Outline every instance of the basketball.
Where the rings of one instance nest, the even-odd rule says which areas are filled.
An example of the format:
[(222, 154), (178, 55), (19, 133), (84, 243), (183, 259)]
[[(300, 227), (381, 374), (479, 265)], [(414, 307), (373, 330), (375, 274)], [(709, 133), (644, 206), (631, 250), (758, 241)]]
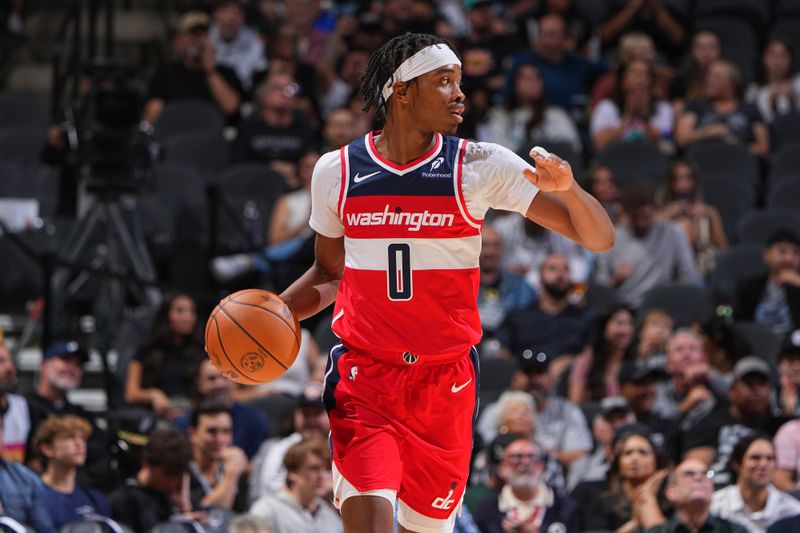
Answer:
[(301, 331), (299, 323), (287, 305), (275, 294), (267, 290), (249, 289), (234, 293), (220, 301), (211, 314), (206, 325), (205, 340), (207, 354), (214, 365), (227, 378), (242, 384), (255, 385), (269, 382), (283, 375), (295, 361), (301, 343)]

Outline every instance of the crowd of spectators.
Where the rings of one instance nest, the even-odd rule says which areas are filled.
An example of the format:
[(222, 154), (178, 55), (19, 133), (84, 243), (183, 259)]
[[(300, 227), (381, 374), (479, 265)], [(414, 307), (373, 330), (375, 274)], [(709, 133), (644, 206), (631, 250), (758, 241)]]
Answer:
[[(478, 348), (484, 375), (470, 480), (456, 525), (456, 532), (634, 531), (794, 532), (800, 519), (800, 215), (785, 210), (800, 201), (774, 193), (786, 183), (800, 181), (800, 166), (778, 166), (800, 147), (779, 124), (800, 114), (800, 88), (795, 43), (769, 30), (784, 16), (800, 16), (800, 4), (786, 0), (714, 2), (657, 0), (515, 0), (386, 0), (379, 4), (311, 0), (178, 2), (168, 61), (150, 70), (140, 119), (163, 149), (159, 165), (175, 165), (205, 184), (227, 169), (254, 169), (278, 191), (251, 247), (208, 258), (215, 296), (250, 283), (279, 291), (310, 264), (315, 236), (309, 226), (312, 168), (321, 155), (381, 127), (364, 107), (358, 84), (373, 50), (404, 31), (432, 32), (450, 41), (462, 59), (467, 110), (459, 134), (475, 142), (496, 142), (525, 157), (533, 145), (542, 145), (567, 159), (582, 183), (602, 204), (616, 225), (616, 245), (606, 254), (594, 254), (522, 217), (493, 211), (483, 223), (478, 304), (485, 337)], [(133, 424), (121, 427), (122, 413), (91, 413), (68, 398), (81, 384), (89, 353), (82, 343), (61, 340), (43, 349), (41, 368), (31, 390), (17, 390), (17, 366), (7, 347), (0, 342), (0, 514), (47, 533), (77, 520), (112, 519), (138, 533), (170, 520), (202, 523), (207, 530), (258, 533), (342, 531), (342, 521), (332, 506), (328, 417), (321, 400), (330, 334), (307, 323), (298, 360), (283, 377), (255, 388), (228, 382), (205, 356), (200, 332), (206, 316), (191, 290), (165, 298), (148, 331), (135, 341), (119, 387), (121, 410)], [(7, 27), (25, 33), (24, 2), (15, 2)], [(220, 165), (205, 164), (210, 141), (224, 147)], [(219, 118), (214, 130), (194, 131), (209, 112)], [(200, 139), (186, 160), (177, 148), (180, 140)], [(63, 149), (57, 125), (47, 150)], [(754, 49), (743, 55), (733, 26)]]

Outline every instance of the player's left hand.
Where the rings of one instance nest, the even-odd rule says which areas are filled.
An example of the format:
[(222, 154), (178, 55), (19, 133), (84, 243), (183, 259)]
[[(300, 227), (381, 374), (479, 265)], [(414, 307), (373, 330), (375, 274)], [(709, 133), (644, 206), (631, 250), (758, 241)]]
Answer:
[(525, 169), (523, 172), (526, 178), (534, 184), (540, 190), (544, 192), (556, 192), (569, 190), (574, 185), (574, 176), (570, 164), (554, 154), (551, 154), (542, 148), (537, 146), (530, 151), (530, 155), (536, 164), (536, 170)]

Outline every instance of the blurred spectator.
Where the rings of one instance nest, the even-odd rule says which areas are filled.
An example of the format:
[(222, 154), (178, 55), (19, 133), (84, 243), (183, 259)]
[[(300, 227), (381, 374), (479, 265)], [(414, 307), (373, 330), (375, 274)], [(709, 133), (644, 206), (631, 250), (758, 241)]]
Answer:
[(580, 154), (582, 149), (580, 137), (577, 128), (571, 118), (562, 108), (548, 104), (540, 68), (533, 64), (522, 64), (517, 69), (509, 92), (506, 96), (503, 104), (492, 107), (489, 111), (486, 124), (478, 126), (478, 140), (498, 143), (515, 152), (526, 152), (530, 147), (552, 143), (569, 143), (576, 154)]
[(592, 435), (594, 439), (595, 446), (590, 455), (579, 458), (570, 467), (567, 483), (567, 487), (571, 491), (583, 482), (593, 482), (607, 480), (608, 472), (614, 455), (613, 448), (614, 436), (621, 429), (636, 423), (636, 419), (626, 399), (621, 396), (609, 396), (599, 401), (599, 411), (592, 420)]
[(622, 215), (622, 208), (619, 199), (619, 190), (615, 182), (613, 173), (611, 169), (602, 165), (596, 165), (588, 170), (587, 187), (587, 191), (599, 201), (606, 211), (612, 221), (616, 224)]
[(84, 419), (70, 415), (60, 416), (50, 416), (38, 427), (33, 440), (33, 448), (42, 460), (44, 471), (41, 478), (45, 486), (45, 495), (46, 505), (55, 527), (59, 528), (73, 521), (78, 521), (91, 514), (110, 517), (111, 511), (105, 495), (99, 491), (81, 485), (76, 482), (78, 470), (85, 464), (87, 455), (87, 441), (92, 431), (91, 425)]
[(289, 74), (277, 73), (270, 75), (256, 90), (255, 99), (258, 105), (258, 111), (249, 117), (241, 124), (234, 148), (234, 161), (257, 161), (267, 163), (277, 161), (284, 161), (296, 164), (304, 153), (318, 145), (318, 136), (315, 126), (305, 114), (297, 108), (297, 100), (301, 87)]
[(160, 67), (153, 76), (149, 84), (142, 120), (154, 125), (165, 104), (175, 100), (188, 99), (204, 100), (217, 106), (224, 115), (229, 116), (237, 115), (241, 100), (242, 88), (236, 73), (228, 67), (215, 65), (215, 50), (208, 34), (210, 19), (205, 13), (198, 11), (190, 11), (180, 16), (175, 29), (176, 33), (173, 44), (174, 61)]
[(213, 23), (209, 31), (209, 38), (214, 47), (216, 64), (228, 67), (235, 71), (244, 90), (248, 91), (252, 88), (253, 74), (258, 71), (265, 70), (266, 65), (264, 45), (256, 32), (245, 25), (245, 12), (242, 0), (215, 0), (213, 14)]
[(696, 100), (705, 97), (706, 77), (709, 66), (715, 61), (721, 58), (722, 45), (718, 36), (710, 31), (704, 30), (695, 34), (691, 41), (689, 66), (683, 73), (678, 75), (673, 81), (670, 88), (670, 98), (679, 103), (678, 110), (682, 110), (682, 105), (685, 100)]
[[(46, 490), (43, 484), (35, 474), (21, 464), (0, 458), (0, 516), (6, 516), (20, 523), (31, 527), (38, 533), (55, 533), (56, 529), (48, 512)], [(3, 420), (6, 409), (0, 405), (0, 447), (3, 443), (3, 433), (4, 429)]]
[(113, 518), (138, 533), (147, 533), (157, 524), (168, 520), (172, 515), (189, 513), (192, 509), (189, 497), (189, 487), (188, 470), (192, 455), (191, 445), (185, 436), (177, 429), (164, 429), (155, 431), (149, 435), (142, 457), (142, 465), (135, 477), (126, 480), (124, 485), (113, 492), (109, 497)]
[(667, 460), (653, 444), (645, 430), (632, 426), (619, 429), (613, 445), (614, 452), (607, 480), (583, 483), (574, 489), (573, 495), (583, 516), (584, 530), (610, 530), (625, 532), (638, 531), (664, 521), (659, 492), (667, 473)]
[[(550, 360), (566, 357), (566, 360), (559, 361), (558, 368), (562, 369), (575, 356), (588, 347), (591, 328), (591, 312), (585, 308), (571, 304), (568, 295), (573, 286), (567, 259), (561, 254), (551, 254), (545, 259), (540, 268), (541, 289), (533, 306), (507, 315), (497, 334), (498, 338), (507, 354), (521, 361), (534, 357), (543, 352)], [(554, 370), (554, 375), (560, 374), (559, 370)]]
[(603, 43), (606, 47), (614, 46), (623, 34), (633, 31), (644, 33), (651, 36), (655, 41), (657, 48), (668, 54), (669, 58), (676, 59), (680, 56), (681, 48), (684, 42), (686, 31), (683, 26), (683, 21), (671, 12), (668, 7), (668, 3), (661, 0), (611, 0), (608, 5), (608, 16), (600, 30)]
[(286, 472), (283, 465), (283, 460), (287, 450), (293, 445), (304, 439), (309, 439), (316, 437), (327, 439), (330, 428), (328, 417), (321, 400), (322, 387), (320, 383), (313, 382), (308, 384), (297, 399), (292, 412), (292, 430), (288, 436), (272, 438), (264, 442), (252, 462), (250, 492), (251, 501), (269, 494), (275, 494), (280, 491), (286, 477)]
[(747, 531), (742, 527), (710, 513), (710, 508), (712, 499), (713, 485), (711, 478), (713, 474), (705, 463), (694, 459), (687, 459), (678, 464), (669, 476), (665, 492), (665, 496), (674, 509), (669, 521), (647, 530), (646, 533), (677, 533), (683, 531), (703, 531), (711, 533), (743, 533)]
[[(568, 49), (579, 53), (585, 48), (588, 42), (592, 37), (591, 33), (593, 29), (592, 24), (583, 14), (578, 2), (574, 0), (540, 0), (530, 13), (537, 20), (548, 14), (556, 14), (560, 16), (564, 19), (567, 30), (567, 41), (566, 45)], [(535, 35), (528, 35), (528, 41), (531, 42), (535, 41)], [(526, 23), (526, 29), (530, 30), (529, 19), (525, 21)]]
[(737, 288), (735, 299), (734, 313), (735, 319), (753, 321), (770, 328), (777, 333), (783, 334), (800, 327), (800, 240), (793, 229), (780, 229), (769, 236), (763, 257), (768, 269), (768, 274), (758, 276), (742, 281)]
[(575, 359), (570, 372), (568, 396), (572, 402), (579, 403), (590, 401), (598, 401), (607, 396), (619, 395), (620, 390), (618, 376), (624, 361), (633, 357), (632, 344), (634, 333), (634, 318), (631, 310), (625, 307), (615, 307), (598, 317), (595, 322), (595, 328), (591, 350), (584, 353)]
[(413, 0), (386, 0), (383, 4), (379, 14), (384, 42), (407, 31), (434, 34), (438, 34), (435, 27), (436, 17), (435, 5), (425, 2), (420, 2)]
[(366, 132), (363, 132), (358, 129), (358, 121), (355, 113), (350, 108), (342, 107), (331, 111), (325, 123), (322, 133), (322, 153), (336, 150), (347, 145)]
[(795, 53), (791, 43), (780, 37), (772, 37), (767, 43), (762, 56), (762, 77), (759, 84), (751, 87), (747, 95), (747, 101), (755, 103), (762, 117), (767, 123), (771, 123), (775, 117), (797, 111), (800, 107), (800, 78), (796, 74)]
[(703, 341), (703, 350), (713, 371), (728, 379), (736, 362), (743, 357), (752, 353), (750, 345), (729, 315), (719, 313), (715, 316), (701, 325), (700, 333)]
[(646, 34), (637, 32), (631, 32), (622, 36), (616, 61), (617, 65), (614, 72), (605, 73), (595, 84), (591, 94), (590, 108), (594, 109), (602, 100), (612, 98), (617, 88), (617, 78), (622, 67), (635, 60), (643, 60), (654, 64), (654, 96), (660, 100), (667, 100), (669, 84), (674, 75), (673, 69), (663, 65), (658, 62), (655, 46), (650, 36)]
[(257, 516), (250, 514), (242, 514), (233, 519), (229, 525), (228, 533), (274, 533), (270, 528), (269, 523)]
[(505, 89), (506, 94), (512, 94), (518, 70), (523, 64), (535, 64), (540, 71), (549, 95), (550, 103), (561, 107), (569, 111), (578, 103), (579, 98), (588, 93), (592, 83), (608, 69), (607, 65), (586, 60), (567, 49), (567, 37), (564, 19), (558, 14), (549, 14), (539, 19), (538, 36), (534, 51), (521, 52), (516, 55), (508, 74)]
[(535, 434), (535, 423), (536, 406), (532, 396), (526, 392), (511, 390), (506, 390), (496, 402), (496, 408), (493, 413), (494, 417), (493, 435), (513, 435), (528, 439), (533, 439)]
[(186, 294), (177, 293), (162, 304), (156, 316), (153, 327), (145, 343), (128, 366), (124, 394), (126, 403), (146, 405), (159, 415), (171, 419), (184, 414), (189, 408), (189, 400), (198, 366), (206, 358), (202, 343), (196, 336), (197, 316), (195, 300)]
[(0, 341), (0, 409), (3, 413), (3, 442), (0, 448), (0, 458), (14, 462), (24, 462), (26, 444), (30, 430), (31, 421), (28, 404), (24, 397), (13, 392), (17, 389), (17, 372), (13, 356), (4, 342)]
[(287, 450), (283, 460), (286, 476), (284, 487), (278, 492), (260, 497), (250, 508), (250, 513), (265, 519), (274, 533), (314, 533), (322, 531), (334, 533), (343, 531), (342, 519), (324, 498), (330, 488), (328, 472), (330, 467), (329, 449), (324, 440), (313, 438), (303, 440), (293, 445)]
[[(267, 47), (268, 59), (267, 58), (268, 70), (258, 73), (254, 77), (253, 87), (259, 87), (270, 77), (280, 75), (291, 77), (297, 85), (294, 106), (305, 113), (316, 116), (317, 111), (314, 99), (317, 92), (317, 74), (313, 65), (303, 61), (300, 56), (300, 36), (296, 26), (284, 22), (276, 27), (268, 38), (269, 43)], [(254, 102), (258, 105), (260, 100), (257, 94)], [(303, 2), (296, 2), (292, 5), (298, 5)]]
[(670, 419), (680, 419), (680, 432), (685, 433), (695, 426), (698, 420), (712, 411), (717, 404), (717, 390), (727, 388), (727, 383), (715, 378), (709, 367), (708, 360), (703, 350), (702, 339), (695, 331), (686, 328), (676, 330), (669, 339), (666, 345), (666, 361), (664, 369), (669, 378), (658, 383), (654, 409), (660, 416)]
[[(531, 307), (536, 297), (532, 288), (527, 284), (522, 276), (508, 271), (501, 267), (503, 251), (503, 243), (499, 234), (489, 225), (484, 225), (481, 234), (482, 244), (479, 258), (480, 278), (480, 283), (478, 295), (478, 307), (484, 334), (484, 341), (495, 338), (503, 321), (515, 316), (521, 311)], [(481, 350), (482, 355), (487, 355)]]
[(720, 214), (716, 208), (703, 202), (700, 195), (701, 185), (695, 170), (688, 161), (680, 160), (672, 164), (666, 176), (664, 191), (661, 201), (661, 218), (679, 224), (685, 232), (693, 248), (701, 273), (705, 275), (712, 271), (716, 261), (717, 254), (727, 248), (727, 242)]
[(648, 364), (652, 368), (663, 368), (666, 358), (666, 345), (674, 330), (674, 323), (669, 313), (659, 308), (653, 308), (645, 312), (641, 319), (636, 342), (636, 355), (639, 360)]
[(485, 86), (493, 93), (501, 91), (505, 83), (507, 70), (516, 51), (522, 48), (520, 41), (509, 29), (506, 22), (497, 15), (497, 9), (492, 0), (465, 0), (464, 4), (469, 22), (469, 33), (455, 43), (462, 61), (463, 82), (467, 87)]
[(745, 437), (738, 441), (731, 454), (729, 467), (734, 483), (715, 492), (711, 504), (711, 513), (743, 526), (751, 533), (764, 533), (769, 525), (780, 519), (800, 514), (800, 501), (774, 487), (771, 482), (775, 466), (775, 447), (768, 436), (755, 434)]
[(353, 16), (341, 15), (337, 21), (335, 30), (327, 47), (315, 64), (314, 69), (316, 74), (317, 98), (323, 118), (327, 119), (333, 110), (346, 106), (348, 100), (351, 95), (357, 92), (369, 61), (369, 53), (366, 49), (357, 47), (353, 44), (352, 39), (359, 29), (359, 23)]
[(311, 213), (311, 184), (314, 167), (319, 158), (319, 154), (313, 151), (308, 151), (301, 157), (297, 173), (301, 188), (280, 195), (271, 211), (267, 246), (259, 252), (216, 257), (211, 261), (211, 271), (216, 280), (223, 283), (257, 272), (261, 278), (270, 279), (275, 286), (286, 287), (313, 263), (314, 233), (309, 224)]
[(311, 65), (315, 64), (330, 40), (330, 35), (335, 25), (335, 11), (333, 6), (325, 4), (319, 0), (288, 0), (283, 3), (284, 13), (287, 20), (283, 22), (296, 28), (298, 38), (296, 44), (298, 50), (303, 52), (298, 58), (300, 62)]
[(83, 408), (70, 402), (66, 393), (80, 387), (83, 375), (83, 365), (90, 359), (88, 354), (76, 341), (56, 341), (43, 353), (41, 368), (35, 391), (27, 395), (30, 417), (30, 430), (27, 443), (26, 460), (31, 467), (38, 471), (40, 468), (33, 452), (32, 441), (37, 428), (49, 415), (74, 415), (90, 422), (92, 430), (88, 445), (89, 449), (88, 456), (92, 462), (102, 460), (107, 453), (107, 441), (105, 433), (99, 430), (92, 415)]
[[(553, 393), (554, 378), (550, 368), (551, 358), (541, 354), (522, 361), (512, 380), (512, 389), (527, 393), (534, 399), (536, 427), (534, 439), (546, 452), (551, 457), (555, 458), (565, 470), (570, 464), (584, 456), (591, 450), (592, 440), (584, 415), (576, 405)], [(499, 400), (482, 408), (477, 428), (485, 442), (491, 442), (497, 435), (496, 426), (492, 423), (498, 418), (498, 410), (503, 407)]]
[(729, 397), (730, 405), (719, 405), (710, 413), (699, 420), (693, 430), (684, 437), (685, 458), (696, 458), (710, 465), (715, 474), (714, 481), (715, 487), (722, 488), (733, 481), (729, 469), (729, 460), (737, 442), (742, 438), (756, 432), (761, 431), (772, 437), (785, 420), (773, 413), (770, 405), (772, 386), (772, 372), (768, 363), (756, 356), (749, 356), (740, 360), (734, 367), (733, 374), (734, 381), (730, 387)]
[[(200, 365), (195, 383), (194, 409), (210, 401), (226, 404), (230, 406), (233, 425), (232, 429), (233, 445), (243, 450), (248, 458), (252, 458), (258, 450), (262, 443), (269, 435), (269, 426), (265, 414), (258, 410), (240, 403), (232, 401), (231, 392), (234, 386), (233, 382), (225, 378), (209, 359), (204, 359)], [(191, 413), (174, 420), (174, 426), (183, 431), (187, 431), (190, 423)]]
[(541, 290), (540, 272), (542, 263), (552, 254), (559, 254), (567, 258), (572, 281), (576, 284), (582, 284), (587, 282), (591, 273), (594, 255), (572, 241), (525, 218), (507, 214), (494, 220), (491, 225), (500, 235), (504, 244), (503, 268), (525, 276), (526, 280), (537, 292)]
[(621, 64), (617, 71), (616, 88), (612, 96), (599, 102), (592, 112), (590, 130), (595, 150), (599, 152), (611, 142), (629, 142), (645, 140), (652, 142), (671, 138), (674, 125), (674, 115), (672, 107), (666, 101), (657, 99), (655, 92), (655, 66), (651, 60), (641, 59), (633, 59), (627, 63)]
[(788, 492), (797, 490), (799, 481), (798, 472), (800, 469), (800, 420), (794, 419), (783, 424), (776, 434), (774, 439), (775, 449), (775, 470), (773, 474), (772, 481), (776, 487), (780, 490)]
[(498, 477), (504, 484), (499, 493), (480, 503), (475, 511), (475, 522), (483, 533), (499, 533), (509, 531), (548, 531), (555, 530), (576, 533), (581, 530), (580, 519), (575, 502), (568, 496), (560, 494), (546, 484), (542, 476), (546, 459), (545, 455), (539, 446), (527, 439), (519, 438), (509, 443), (502, 452), (502, 459), (497, 470)]
[(702, 282), (690, 244), (686, 236), (676, 224), (657, 219), (657, 210), (652, 190), (644, 185), (633, 185), (623, 193), (622, 202), (626, 221), (616, 225), (616, 243), (610, 252), (598, 256), (596, 267), (596, 280), (599, 284), (614, 287), (622, 301), (634, 308), (638, 308), (646, 292), (653, 288), (673, 282), (697, 285)]
[(677, 118), (675, 139), (680, 147), (685, 148), (698, 142), (716, 140), (745, 146), (753, 155), (764, 156), (769, 155), (769, 133), (757, 109), (753, 106), (742, 102), (744, 88), (741, 73), (735, 65), (725, 60), (716, 60), (709, 65), (707, 72), (704, 98), (688, 101), (682, 114)]
[(670, 460), (675, 456), (677, 431), (677, 418), (666, 418), (654, 411), (656, 397), (658, 370), (646, 362), (637, 360), (629, 360), (623, 364), (619, 374), (621, 396), (626, 399), (638, 423), (647, 428), (651, 439), (656, 446), (662, 450)]
[(800, 415), (800, 330), (795, 330), (788, 334), (778, 356), (779, 384), (780, 388), (779, 393), (779, 400), (780, 406), (785, 416), (790, 417), (795, 417)]
[(248, 498), (248, 487), (246, 471), (248, 467), (248, 459), (242, 449), (233, 445), (233, 420), (230, 408), (219, 400), (206, 402), (192, 412), (189, 430), (189, 436), (193, 452), (193, 459), (189, 465), (190, 477), (190, 496), (193, 509), (214, 507), (241, 512), (247, 510)]

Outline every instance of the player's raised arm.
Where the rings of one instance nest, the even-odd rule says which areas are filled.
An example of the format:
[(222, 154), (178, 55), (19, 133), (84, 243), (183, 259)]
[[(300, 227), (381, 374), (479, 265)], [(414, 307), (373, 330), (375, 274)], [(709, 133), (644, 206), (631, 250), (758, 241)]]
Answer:
[(344, 237), (332, 238), (317, 234), (315, 244), (315, 261), (311, 268), (280, 295), (290, 308), (298, 320), (303, 320), (323, 310), (334, 302), (343, 273), (344, 267)]
[(550, 154), (537, 146), (530, 153), (536, 164), (536, 170), (525, 169), (523, 173), (539, 190), (527, 210), (526, 217), (542, 226), (566, 236), (593, 252), (606, 252), (614, 245), (615, 236), (613, 224), (600, 203), (577, 184), (569, 164), (554, 154)]

